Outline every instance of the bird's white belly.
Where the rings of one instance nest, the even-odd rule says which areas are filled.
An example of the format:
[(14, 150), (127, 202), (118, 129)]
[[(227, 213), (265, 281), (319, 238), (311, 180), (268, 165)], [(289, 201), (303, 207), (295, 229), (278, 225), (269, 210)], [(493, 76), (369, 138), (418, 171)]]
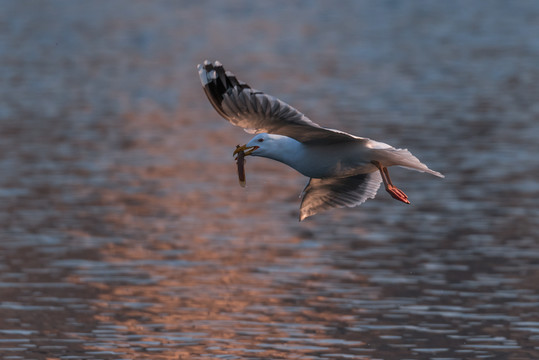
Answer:
[(357, 148), (352, 148), (348, 146), (344, 146), (329, 150), (327, 147), (306, 147), (297, 161), (293, 165), (289, 164), (299, 172), (308, 177), (315, 178), (343, 177), (376, 171), (377, 169), (371, 162), (369, 154), (365, 151), (357, 151)]

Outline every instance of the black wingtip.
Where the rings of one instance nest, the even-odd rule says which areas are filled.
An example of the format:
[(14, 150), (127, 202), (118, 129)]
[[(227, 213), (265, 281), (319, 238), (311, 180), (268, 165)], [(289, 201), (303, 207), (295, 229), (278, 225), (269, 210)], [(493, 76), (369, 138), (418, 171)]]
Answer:
[(225, 94), (235, 88), (242, 89), (249, 88), (251, 87), (243, 82), (237, 80), (236, 76), (231, 72), (225, 70), (221, 62), (217, 61), (212, 62), (205, 60), (202, 65), (198, 65), (198, 70), (201, 82), (204, 88), (204, 90), (210, 102), (221, 116), (226, 118), (226, 114), (225, 114), (221, 104)]

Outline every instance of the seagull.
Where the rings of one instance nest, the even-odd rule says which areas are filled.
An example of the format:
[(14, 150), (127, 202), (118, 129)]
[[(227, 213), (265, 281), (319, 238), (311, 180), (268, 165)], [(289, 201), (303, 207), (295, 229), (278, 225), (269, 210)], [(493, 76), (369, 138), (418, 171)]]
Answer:
[(239, 81), (233, 73), (226, 71), (219, 61), (211, 62), (207, 61), (197, 66), (201, 82), (206, 95), (216, 111), (233, 125), (241, 127), (249, 133), (256, 134), (248, 143), (235, 149), (234, 155), (265, 157), (286, 164), (310, 179), (300, 196), (302, 198), (299, 217), (300, 221), (319, 212), (340, 207), (355, 207), (374, 197), (383, 181), (386, 191), (395, 199), (409, 205), (408, 195), (392, 184), (387, 167), (398, 166), (427, 173), (444, 178), (442, 174), (432, 170), (422, 163), (406, 149), (397, 149), (387, 144), (341, 131), (323, 127), (315, 123), (293, 107), (278, 99), (261, 91), (253, 89), (243, 81)]

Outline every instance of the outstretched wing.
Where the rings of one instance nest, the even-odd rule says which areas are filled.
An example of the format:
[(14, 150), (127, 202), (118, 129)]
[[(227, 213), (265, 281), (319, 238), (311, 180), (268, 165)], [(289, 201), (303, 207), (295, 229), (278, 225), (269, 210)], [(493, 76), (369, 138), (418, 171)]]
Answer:
[(234, 125), (239, 126), (251, 133), (272, 133), (287, 136), (304, 143), (311, 143), (322, 142), (326, 144), (358, 141), (356, 137), (340, 131), (324, 128), (313, 122), (303, 114), (289, 105), (274, 97), (252, 88), (242, 81), (238, 81), (235, 75), (225, 70), (220, 62), (211, 63), (206, 60), (203, 65), (198, 64), (198, 72), (205, 92), (210, 102), (219, 114)]
[(303, 198), (300, 210), (300, 221), (319, 212), (327, 210), (336, 207), (353, 207), (361, 204), (369, 198), (374, 198), (379, 188), (382, 179), (379, 172), (374, 172), (342, 178), (327, 178), (321, 179), (311, 178), (303, 192)]

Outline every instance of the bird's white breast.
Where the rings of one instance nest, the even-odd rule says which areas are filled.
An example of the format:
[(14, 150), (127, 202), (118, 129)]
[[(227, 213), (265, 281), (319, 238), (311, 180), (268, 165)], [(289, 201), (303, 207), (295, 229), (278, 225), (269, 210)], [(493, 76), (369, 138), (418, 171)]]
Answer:
[(316, 178), (343, 177), (348, 176), (375, 171), (376, 167), (370, 163), (369, 149), (357, 143), (336, 144), (328, 145), (307, 145), (300, 143), (300, 145), (292, 152), (288, 152), (288, 156), (285, 156), (281, 159), (275, 159), (290, 166), (307, 177)]

